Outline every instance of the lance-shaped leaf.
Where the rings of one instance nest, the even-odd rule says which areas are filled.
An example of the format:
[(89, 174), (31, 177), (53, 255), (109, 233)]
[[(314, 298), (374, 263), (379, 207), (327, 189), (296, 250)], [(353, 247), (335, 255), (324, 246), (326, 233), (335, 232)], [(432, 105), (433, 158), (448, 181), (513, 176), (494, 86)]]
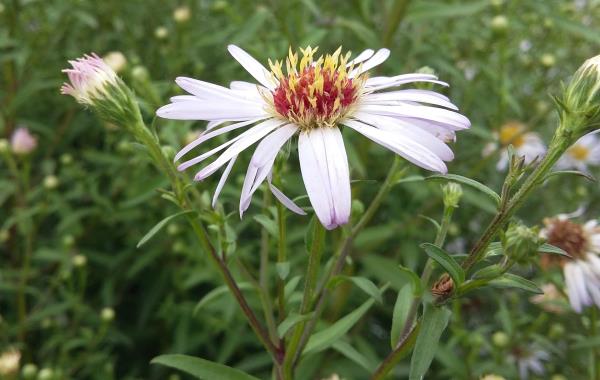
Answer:
[(516, 288), (524, 290), (530, 292), (538, 294), (543, 294), (543, 292), (536, 284), (531, 281), (519, 276), (510, 273), (506, 273), (500, 277), (489, 282), (490, 286), (505, 288)]
[(546, 243), (539, 247), (538, 251), (541, 253), (552, 254), (554, 254), (567, 257), (571, 257), (567, 252), (560, 248)]
[(432, 244), (428, 243), (425, 243), (420, 246), (426, 251), (428, 256), (442, 267), (450, 276), (454, 282), (454, 285), (457, 287), (464, 282), (465, 276), (464, 270), (461, 267), (449, 254), (440, 248)]
[(426, 178), (428, 180), (438, 180), (443, 179), (452, 181), (460, 183), (475, 189), (481, 192), (489, 197), (498, 205), (500, 204), (501, 200), (500, 196), (493, 190), (481, 183), (472, 179), (462, 176), (454, 174), (448, 174), (442, 175), (436, 174), (438, 175), (433, 175)]
[(172, 354), (159, 356), (150, 361), (153, 364), (159, 364), (180, 370), (191, 375), (200, 380), (260, 380), (242, 371), (228, 366), (203, 359), (186, 355)]
[(147, 233), (143, 236), (137, 244), (135, 248), (139, 248), (149, 240), (157, 233), (167, 224), (172, 220), (180, 216), (195, 213), (195, 211), (191, 210), (185, 210), (187, 211), (182, 211), (175, 214), (169, 216), (165, 218), (159, 222)]
[(411, 360), (409, 380), (422, 380), (430, 366), (437, 349), (440, 338), (447, 325), (452, 312), (444, 307), (438, 307), (431, 304), (426, 304), (425, 306), (420, 328)]

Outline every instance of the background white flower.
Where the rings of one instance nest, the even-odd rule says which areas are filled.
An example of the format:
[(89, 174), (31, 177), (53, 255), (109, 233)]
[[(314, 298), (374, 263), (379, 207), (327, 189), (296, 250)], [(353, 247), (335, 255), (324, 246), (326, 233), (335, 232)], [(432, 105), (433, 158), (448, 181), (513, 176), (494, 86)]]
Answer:
[(488, 144), (484, 147), (482, 154), (484, 157), (488, 156), (498, 149), (502, 149), (500, 153), (500, 159), (496, 166), (498, 170), (505, 171), (508, 166), (508, 151), (506, 148), (511, 144), (518, 156), (524, 157), (525, 164), (528, 164), (541, 157), (546, 153), (546, 146), (541, 138), (537, 133), (528, 131), (525, 125), (516, 121), (511, 121), (501, 126), (500, 130), (494, 134), (496, 141)]
[(589, 166), (596, 166), (600, 164), (600, 141), (595, 133), (591, 133), (582, 137), (569, 148), (556, 164), (556, 169), (574, 169), (587, 172)]
[(301, 49), (301, 56), (291, 50), (285, 62), (269, 62), (271, 72), (238, 46), (229, 45), (228, 51), (254, 78), (259, 84), (235, 81), (228, 88), (190, 78), (178, 77), (175, 82), (190, 94), (172, 97), (171, 103), (158, 109), (157, 115), (164, 118), (182, 120), (205, 120), (209, 122), (205, 132), (176, 155), (176, 161), (204, 142), (223, 133), (245, 128), (244, 132), (215, 148), (180, 164), (178, 170), (184, 170), (224, 150), (219, 157), (196, 174), (195, 180), (201, 180), (226, 166), (213, 198), (214, 205), (239, 153), (260, 141), (252, 157), (243, 185), (240, 202), (240, 216), (249, 207), (253, 193), (266, 180), (275, 196), (292, 211), (303, 214), (303, 210), (271, 184), (271, 171), (278, 152), (289, 139), (298, 134), (298, 149), (301, 172), (308, 196), (318, 218), (326, 228), (331, 229), (347, 222), (350, 216), (351, 200), (348, 161), (340, 127), (344, 125), (398, 154), (409, 161), (428, 170), (447, 172), (445, 161), (453, 160), (453, 152), (445, 143), (455, 139), (455, 132), (469, 127), (470, 123), (445, 96), (432, 91), (415, 89), (380, 92), (414, 82), (430, 82), (448, 86), (430, 74), (409, 74), (390, 77), (367, 77), (367, 71), (387, 60), (390, 53), (388, 49), (366, 50), (350, 61), (350, 54), (342, 55), (340, 49), (331, 54), (316, 58), (314, 48)]

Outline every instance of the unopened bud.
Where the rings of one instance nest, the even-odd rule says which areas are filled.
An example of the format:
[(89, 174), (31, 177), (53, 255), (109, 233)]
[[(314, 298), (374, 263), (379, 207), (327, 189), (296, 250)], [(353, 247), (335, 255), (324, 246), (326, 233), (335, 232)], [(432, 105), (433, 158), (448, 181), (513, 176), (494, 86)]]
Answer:
[(87, 263), (87, 257), (84, 255), (78, 254), (74, 256), (73, 255), (72, 261), (73, 265), (78, 268), (84, 267)]
[(498, 331), (492, 335), (492, 341), (494, 345), (500, 348), (504, 348), (507, 347), (510, 341), (509, 336), (505, 333), (501, 331)]
[(156, 28), (154, 32), (155, 37), (158, 39), (164, 39), (168, 36), (168, 32), (169, 33), (167, 28), (163, 26), (159, 26), (161, 27)]
[(32, 363), (27, 363), (29, 364), (24, 365), (21, 372), (24, 379), (25, 380), (30, 380), (34, 379), (37, 374), (38, 370), (38, 369), (36, 365)]
[(458, 207), (459, 202), (462, 196), (463, 192), (461, 185), (454, 182), (450, 182), (443, 186), (442, 185), (443, 199), (444, 206), (450, 208), (454, 208)]
[(543, 240), (539, 236), (539, 228), (535, 227), (531, 228), (521, 224), (514, 224), (510, 225), (506, 234), (505, 246), (503, 247), (505, 255), (519, 263), (526, 263), (529, 259), (533, 259), (537, 258), (539, 247), (543, 244)]
[(48, 190), (52, 190), (57, 188), (59, 184), (59, 179), (55, 176), (53, 175), (49, 175), (44, 178), (43, 183), (44, 187)]
[(38, 374), (38, 380), (52, 380), (54, 376), (54, 373), (52, 369), (48, 368), (42, 368)]
[(182, 6), (175, 9), (173, 13), (173, 19), (178, 23), (182, 23), (186, 22), (190, 19), (191, 13), (190, 9), (186, 6)]
[(498, 15), (493, 18), (492, 19), (490, 23), (492, 30), (493, 30), (497, 32), (501, 32), (505, 31), (508, 27), (509, 22), (507, 17), (503, 15)]
[(117, 51), (113, 51), (106, 54), (103, 58), (104, 62), (115, 72), (118, 73), (122, 71), (126, 68), (127, 64), (127, 60), (125, 56), (121, 52)]
[(1, 154), (5, 153), (9, 151), (9, 148), (10, 146), (8, 141), (9, 140), (1, 138), (3, 139), (0, 139), (0, 154)]
[(113, 321), (115, 317), (115, 313), (114, 309), (110, 308), (111, 307), (106, 307), (101, 310), (101, 319), (105, 322), (109, 322)]
[(555, 65), (556, 61), (556, 59), (554, 55), (548, 53), (541, 55), (540, 60), (541, 64), (546, 67), (552, 67)]
[(148, 71), (145, 66), (140, 65), (138, 65), (132, 68), (131, 74), (135, 79), (140, 81), (144, 81), (149, 79), (149, 75)]
[(73, 158), (70, 154), (66, 153), (65, 153), (60, 156), (60, 160), (63, 165), (68, 165), (72, 163), (73, 159)]
[(436, 283), (432, 287), (431, 291), (433, 295), (442, 299), (447, 299), (451, 295), (454, 290), (454, 283), (451, 277), (445, 272)]
[(37, 146), (37, 139), (31, 134), (27, 128), (23, 127), (18, 127), (13, 133), (11, 137), (11, 148), (13, 152), (18, 155), (26, 155), (32, 152)]

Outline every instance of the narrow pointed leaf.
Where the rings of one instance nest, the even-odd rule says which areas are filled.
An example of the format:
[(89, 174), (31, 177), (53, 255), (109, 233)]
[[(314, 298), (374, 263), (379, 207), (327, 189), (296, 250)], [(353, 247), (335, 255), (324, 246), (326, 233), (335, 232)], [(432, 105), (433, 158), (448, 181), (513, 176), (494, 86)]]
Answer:
[[(201, 309), (211, 302), (215, 300), (221, 296), (229, 293), (228, 286), (223, 285), (214, 289), (205, 295), (198, 303), (195, 307), (193, 311), (194, 315), (198, 313)], [(238, 283), (238, 287), (242, 290), (252, 289), (252, 285), (249, 283)]]
[(413, 302), (416, 296), (413, 290), (414, 286), (409, 283), (402, 288), (398, 293), (397, 299), (393, 311), (392, 323), (390, 337), (391, 349), (395, 348), (400, 338), (400, 335), (405, 328), (405, 325)]
[(414, 350), (411, 359), (409, 380), (419, 380), (424, 379), (433, 359), (437, 349), (441, 335), (446, 328), (451, 314), (450, 310), (444, 307), (437, 307), (431, 304), (426, 304), (423, 315), (419, 332), (417, 336)]
[(567, 252), (560, 248), (546, 243), (541, 246), (538, 250), (541, 253), (551, 254), (555, 254), (568, 257), (571, 257)]
[(579, 171), (573, 170), (566, 170), (564, 171), (553, 171), (547, 174), (542, 182), (556, 176), (569, 175), (573, 175), (580, 176), (586, 179), (591, 182), (595, 182), (597, 180), (590, 174)]
[(277, 328), (278, 336), (282, 339), (288, 331), (294, 326), (299, 323), (306, 321), (312, 317), (314, 313), (312, 313), (301, 315), (303, 314), (290, 313), (279, 325)]
[(543, 291), (533, 282), (524, 278), (510, 273), (507, 273), (502, 276), (496, 279), (489, 282), (490, 286), (505, 288), (516, 288), (524, 290), (533, 293), (539, 294), (543, 294)]
[(140, 240), (137, 244), (135, 248), (139, 248), (149, 240), (157, 233), (167, 224), (172, 220), (180, 216), (195, 213), (195, 211), (191, 210), (186, 210), (169, 216), (165, 218), (159, 222), (147, 233)]
[(242, 371), (228, 366), (203, 359), (186, 355), (172, 354), (159, 356), (155, 358), (150, 362), (153, 364), (160, 364), (169, 367), (174, 368), (189, 374), (200, 380), (260, 380)]
[(440, 248), (432, 244), (428, 243), (421, 244), (421, 246), (426, 252), (429, 257), (441, 266), (445, 270), (446, 270), (455, 283), (453, 284), (457, 287), (464, 282), (465, 276), (464, 270), (461, 267), (449, 254)]
[(454, 174), (448, 174), (444, 175), (433, 175), (426, 178), (428, 180), (438, 180), (443, 179), (460, 183), (466, 185), (475, 189), (481, 192), (491, 198), (496, 204), (500, 204), (501, 199), (499, 195), (493, 190), (481, 183), (472, 179), (462, 176)]
[(338, 275), (333, 278), (330, 282), (330, 287), (334, 287), (338, 285), (341, 281), (350, 281), (360, 289), (373, 298), (379, 303), (383, 303), (381, 292), (379, 288), (370, 280), (364, 277), (360, 277), (356, 276), (354, 277)]

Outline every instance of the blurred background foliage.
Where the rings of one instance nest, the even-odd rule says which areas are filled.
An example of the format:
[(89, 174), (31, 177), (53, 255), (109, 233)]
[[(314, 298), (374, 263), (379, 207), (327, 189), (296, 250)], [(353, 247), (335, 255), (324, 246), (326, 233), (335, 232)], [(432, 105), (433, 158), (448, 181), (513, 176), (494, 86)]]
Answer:
[[(600, 52), (600, 2), (596, 0), (501, 1), (362, 0), (328, 1), (299, 0), (263, 1), (225, 0), (168, 1), (150, 0), (1, 0), (0, 5), (0, 137), (9, 138), (15, 127), (26, 126), (38, 139), (38, 147), (30, 156), (18, 159), (19, 171), (30, 185), (22, 191), (2, 160), (0, 168), (0, 352), (13, 347), (21, 352), (21, 364), (32, 363), (49, 371), (31, 376), (48, 379), (165, 379), (172, 372), (148, 364), (153, 357), (167, 352), (187, 353), (222, 362), (267, 379), (271, 366), (230, 296), (215, 292), (197, 308), (198, 300), (223, 284), (177, 218), (138, 250), (135, 245), (158, 221), (177, 211), (155, 191), (166, 184), (123, 131), (99, 121), (59, 92), (67, 61), (93, 51), (102, 56), (121, 51), (120, 75), (135, 89), (149, 123), (153, 123), (166, 149), (177, 150), (204, 124), (154, 120), (154, 110), (178, 92), (173, 80), (181, 74), (220, 84), (251, 78), (227, 53), (226, 44), (236, 43), (262, 61), (285, 56), (289, 47), (317, 46), (324, 52), (341, 46), (357, 53), (366, 48), (389, 47), (392, 57), (377, 70), (379, 75), (413, 72), (427, 65), (452, 86), (444, 91), (474, 123), (472, 129), (459, 134), (450, 171), (477, 179), (498, 190), (504, 175), (496, 169), (498, 152), (482, 159), (483, 146), (494, 140), (493, 132), (508, 121), (518, 120), (548, 139), (557, 123), (549, 93), (554, 93), (583, 60)], [(569, 344), (580, 339), (581, 329), (570, 314), (550, 314), (529, 303), (526, 294), (511, 290), (500, 297), (488, 289), (455, 304), (451, 330), (453, 338), (443, 344), (428, 379), (468, 379), (492, 372), (517, 379), (515, 361), (533, 346), (553, 354), (554, 360), (546, 364), (548, 376), (559, 373), (571, 379), (584, 378), (586, 356)], [(442, 210), (439, 183), (417, 181), (401, 183), (392, 190), (373, 223), (357, 238), (347, 273), (365, 275), (380, 285), (390, 280), (396, 290), (407, 280), (395, 270), (397, 263), (416, 270), (425, 262), (419, 243), (433, 240), (434, 230), (423, 216), (438, 219)], [(389, 325), (395, 296), (389, 294), (352, 331), (347, 339), (362, 354), (359, 361), (342, 347), (304, 362), (301, 379), (323, 378), (337, 372), (346, 379), (361, 379), (389, 350)], [(216, 227), (210, 231), (224, 249), (249, 268), (257, 268), (261, 239), (267, 239), (274, 223), (273, 207), (262, 213), (260, 196), (241, 222), (235, 211), (245, 167), (240, 162), (216, 209), (202, 216)], [(551, 181), (519, 214), (528, 225), (538, 225), (544, 217), (585, 207), (588, 218), (598, 217), (598, 185), (570, 177), (564, 181)], [(393, 154), (349, 132), (346, 139), (351, 162), (355, 216), (370, 202), (393, 159)], [(467, 190), (450, 230), (448, 249), (463, 253), (493, 214), (493, 205), (478, 193)], [(288, 221), (291, 280), (298, 282), (306, 258), (303, 239), (309, 217), (289, 216)], [(364, 301), (365, 294), (347, 285), (340, 285), (324, 319), (332, 322)], [(284, 165), (284, 189), (294, 197), (305, 194), (294, 153)], [(196, 185), (208, 203), (217, 181), (212, 178)], [(27, 313), (21, 316), (16, 303), (20, 288), (24, 289)], [(411, 166), (407, 176), (427, 175)], [(531, 276), (535, 268), (525, 266), (520, 271)], [(252, 305), (259, 305), (257, 296), (248, 292)], [(491, 338), (500, 330), (508, 341)], [(333, 233), (328, 245), (335, 246), (338, 233)], [(396, 372), (407, 374), (407, 361)]]

